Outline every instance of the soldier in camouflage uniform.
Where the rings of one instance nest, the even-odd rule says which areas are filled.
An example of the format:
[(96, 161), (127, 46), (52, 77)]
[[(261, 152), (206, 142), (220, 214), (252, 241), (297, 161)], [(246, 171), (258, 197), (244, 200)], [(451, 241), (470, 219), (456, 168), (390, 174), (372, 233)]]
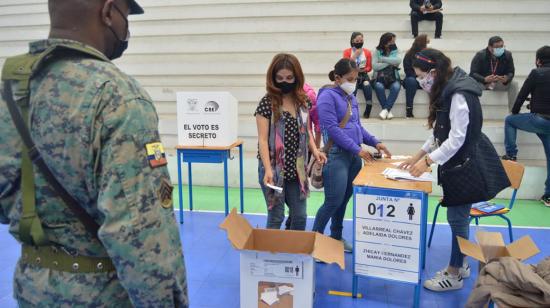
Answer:
[[(53, 259), (45, 256), (23, 254), (16, 267), (14, 278), (14, 295), (20, 306), (49, 307), (105, 306), (114, 307), (188, 307), (186, 275), (178, 227), (173, 214), (170, 180), (158, 130), (158, 117), (150, 97), (136, 81), (122, 72), (110, 61), (123, 53), (129, 35), (127, 15), (144, 13), (134, 0), (49, 0), (51, 23), (50, 39), (31, 43), (29, 54), (36, 55), (48, 50), (53, 50), (34, 73), (29, 85), (29, 117), (32, 138), (45, 162), (58, 180), (100, 226), (98, 235), (91, 234), (59, 198), (36, 167), (33, 172), (36, 209), (49, 249), (55, 252)], [(6, 99), (1, 99), (0, 108), (0, 223), (9, 224), (11, 234), (21, 243), (20, 224), (22, 209), (21, 172), (22, 141), (7, 110)], [(106, 260), (112, 263), (112, 270), (105, 270), (106, 265), (97, 263), (98, 270), (79, 271), (78, 260)], [(60, 259), (75, 258), (70, 270), (54, 270), (51, 266), (68, 267)], [(12, 87), (17, 104), (23, 102), (17, 95), (20, 84), (16, 82)]]

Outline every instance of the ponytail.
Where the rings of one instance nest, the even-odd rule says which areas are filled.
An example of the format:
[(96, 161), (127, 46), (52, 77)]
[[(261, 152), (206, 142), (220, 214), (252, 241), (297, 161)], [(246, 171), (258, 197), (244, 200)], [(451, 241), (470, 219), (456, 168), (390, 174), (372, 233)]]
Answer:
[(358, 70), (356, 62), (348, 58), (341, 58), (335, 65), (333, 70), (329, 72), (328, 76), (331, 81), (335, 81), (335, 79), (336, 75), (341, 76), (343, 76), (354, 70)]

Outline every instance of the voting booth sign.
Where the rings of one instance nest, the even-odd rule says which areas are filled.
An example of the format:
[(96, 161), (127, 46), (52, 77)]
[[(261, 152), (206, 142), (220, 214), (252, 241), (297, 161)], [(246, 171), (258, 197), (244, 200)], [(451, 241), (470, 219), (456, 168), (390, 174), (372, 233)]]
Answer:
[(353, 182), (354, 187), (353, 196), (353, 230), (352, 297), (358, 297), (358, 277), (365, 277), (389, 280), (414, 285), (414, 307), (420, 307), (421, 271), (425, 265), (428, 194), (432, 189), (432, 182), (423, 180), (393, 180), (387, 177), (385, 170), (394, 166), (399, 160), (386, 159), (376, 161), (370, 164), (365, 164)]
[(237, 140), (238, 130), (238, 101), (228, 92), (177, 92), (177, 99), (178, 144), (185, 146), (228, 146), (232, 144)]
[(354, 274), (358, 275), (392, 280), (415, 284), (419, 282), (423, 248), (422, 243), (424, 229), (422, 225), (424, 212), (423, 202), (424, 196), (423, 192), (366, 187), (356, 188), (354, 216), (355, 224)]

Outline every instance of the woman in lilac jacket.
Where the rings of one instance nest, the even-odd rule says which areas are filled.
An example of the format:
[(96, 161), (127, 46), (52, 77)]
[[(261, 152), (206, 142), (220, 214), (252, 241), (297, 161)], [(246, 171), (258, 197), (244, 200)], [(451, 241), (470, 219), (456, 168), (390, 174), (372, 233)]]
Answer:
[[(355, 89), (358, 72), (356, 62), (345, 58), (338, 61), (333, 70), (329, 74), (329, 79), (335, 83), (322, 88), (319, 92), (317, 103), (317, 107), (320, 124), (326, 145), (329, 139), (334, 142), (328, 154), (328, 161), (323, 168), (323, 176), (325, 199), (324, 203), (316, 214), (313, 230), (323, 234), (327, 223), (331, 218), (331, 237), (338, 240), (342, 240), (346, 251), (350, 253), (353, 247), (342, 238), (343, 220), (348, 202), (353, 192), (352, 182), (362, 167), (361, 157), (368, 162), (372, 162), (373, 158), (370, 152), (362, 148), (362, 143), (371, 146), (391, 157), (390, 151), (377, 138), (369, 134), (362, 126), (360, 120), (360, 115), (357, 101), (353, 93)], [(346, 125), (340, 129), (340, 122), (344, 119), (349, 105), (351, 106), (351, 115)]]

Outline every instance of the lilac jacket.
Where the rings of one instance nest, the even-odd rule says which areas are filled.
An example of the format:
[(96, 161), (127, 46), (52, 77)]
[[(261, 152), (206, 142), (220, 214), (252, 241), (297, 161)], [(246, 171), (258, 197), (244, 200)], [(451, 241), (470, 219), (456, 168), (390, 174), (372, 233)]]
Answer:
[(312, 86), (307, 83), (304, 83), (304, 87), (303, 88), (311, 103), (311, 108), (309, 112), (309, 115), (311, 120), (310, 125), (310, 129), (313, 126), (315, 132), (319, 132), (321, 131), (319, 123), (319, 119), (317, 109), (317, 99), (315, 91)]
[(349, 95), (352, 103), (352, 114), (347, 124), (343, 129), (338, 126), (344, 117), (347, 110), (347, 99), (348, 95), (339, 87), (326, 87), (320, 89), (317, 101), (317, 107), (320, 125), (326, 137), (326, 133), (333, 140), (335, 145), (345, 150), (355, 154), (359, 153), (361, 149), (360, 145), (363, 143), (367, 145), (375, 147), (380, 141), (375, 137), (370, 134), (361, 126), (360, 119), (360, 115), (357, 101), (354, 95)]

